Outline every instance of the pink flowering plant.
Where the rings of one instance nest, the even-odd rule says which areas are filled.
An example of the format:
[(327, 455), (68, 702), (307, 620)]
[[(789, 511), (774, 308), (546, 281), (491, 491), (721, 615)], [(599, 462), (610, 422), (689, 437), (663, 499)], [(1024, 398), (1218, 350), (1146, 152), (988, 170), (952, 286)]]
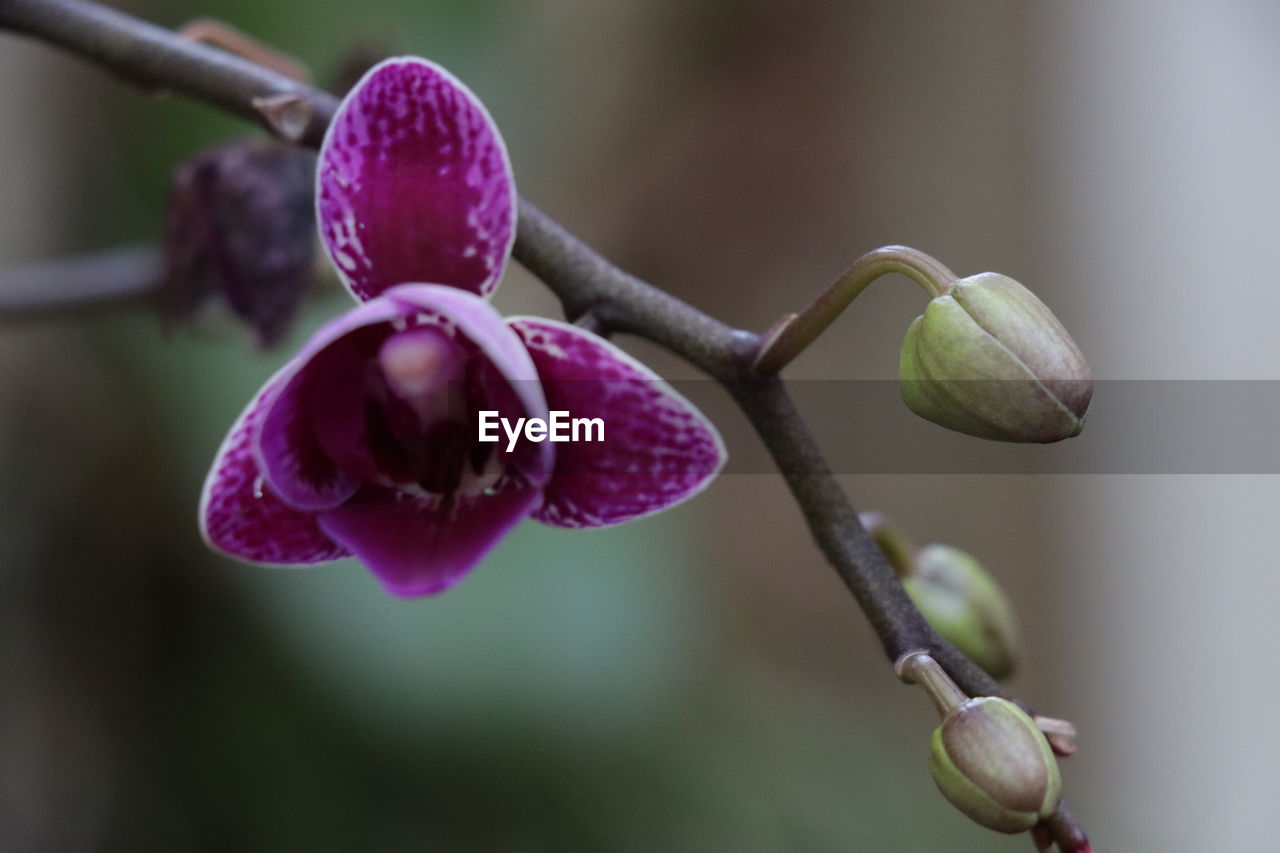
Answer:
[[(322, 327), (252, 400), (229, 432), (207, 478), (198, 517), (208, 544), (236, 558), (274, 565), (310, 565), (354, 555), (395, 595), (437, 594), (460, 580), (518, 523), (528, 517), (557, 527), (586, 528), (620, 523), (668, 509), (702, 490), (723, 466), (726, 453), (718, 433), (701, 413), (648, 369), (600, 336), (563, 322), (533, 317), (503, 318), (487, 301), (498, 285), (515, 237), (516, 193), (504, 141), (481, 102), (447, 71), (424, 59), (398, 57), (373, 67), (343, 101), (321, 146), (316, 181), (316, 210), (323, 246), (350, 293), (362, 303)], [(481, 414), (491, 412), (495, 422), (546, 421), (553, 410), (599, 423), (597, 434), (559, 443), (529, 440), (528, 433), (481, 442)]]

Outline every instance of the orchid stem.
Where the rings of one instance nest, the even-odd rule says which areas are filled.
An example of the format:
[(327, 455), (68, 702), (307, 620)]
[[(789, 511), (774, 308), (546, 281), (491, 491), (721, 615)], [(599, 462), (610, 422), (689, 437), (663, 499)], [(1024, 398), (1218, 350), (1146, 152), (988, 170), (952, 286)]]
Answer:
[(163, 263), (159, 249), (151, 246), (126, 246), (118, 248), (43, 261), (37, 261), (0, 269), (0, 320), (9, 320), (103, 308), (109, 305), (136, 303), (154, 297), (159, 293), (163, 276)]
[(877, 278), (890, 273), (899, 273), (917, 282), (932, 299), (947, 293), (957, 277), (951, 270), (930, 255), (909, 247), (892, 245), (876, 249), (861, 256), (807, 308), (802, 313), (784, 315), (762, 337), (762, 342), (752, 368), (762, 376), (774, 375), (816, 340), (835, 319)]

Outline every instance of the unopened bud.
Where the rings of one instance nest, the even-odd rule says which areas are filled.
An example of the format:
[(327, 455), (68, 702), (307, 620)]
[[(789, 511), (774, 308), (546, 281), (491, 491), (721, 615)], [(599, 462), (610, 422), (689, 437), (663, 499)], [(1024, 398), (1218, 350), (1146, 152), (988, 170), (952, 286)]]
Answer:
[(902, 680), (920, 685), (927, 692), (943, 721), (932, 734), (929, 767), (938, 788), (953, 805), (980, 825), (1000, 832), (1015, 833), (1030, 829), (1055, 811), (1061, 798), (1061, 776), (1049, 743), (1033, 719), (1013, 702), (997, 697), (968, 698), (932, 656), (919, 650), (904, 654), (894, 666)]
[(925, 619), (936, 632), (995, 678), (1003, 678), (1012, 671), (1018, 652), (1017, 629), (1013, 606), (998, 584), (976, 559), (962, 550), (943, 544), (931, 544), (918, 549), (881, 513), (862, 513), (860, 518), (899, 576), (903, 586)]
[(947, 714), (940, 726), (933, 733), (929, 768), (940, 791), (951, 803), (977, 823), (999, 832), (1014, 833), (1027, 830), (1052, 813), (1061, 798), (1061, 780), (1057, 763), (1047, 741), (1032, 719), (1013, 702), (993, 696), (969, 699)]
[(1016, 656), (1017, 636), (1013, 607), (999, 586), (978, 561), (960, 549), (941, 544), (930, 544), (916, 554), (914, 573), (902, 578), (903, 586), (930, 625), (954, 646), (995, 678), (1003, 678), (1012, 671)]
[(1006, 276), (988, 272), (957, 280), (946, 293), (931, 300), (924, 314), (913, 322), (904, 341), (899, 365), (903, 401), (919, 416), (950, 429), (983, 438), (1003, 441), (1049, 443), (1079, 434), (1092, 394), (1092, 374), (1079, 348), (1049, 309), (1026, 288)]

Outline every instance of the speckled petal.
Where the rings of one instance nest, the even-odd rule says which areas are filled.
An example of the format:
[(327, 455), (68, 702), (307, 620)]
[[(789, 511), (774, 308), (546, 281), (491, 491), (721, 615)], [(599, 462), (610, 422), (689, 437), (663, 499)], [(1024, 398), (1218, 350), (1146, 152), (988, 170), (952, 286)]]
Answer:
[(527, 516), (540, 499), (540, 490), (534, 487), (512, 488), (494, 494), (461, 499), (450, 506), (434, 501), (386, 492), (364, 495), (320, 516), (321, 527), (334, 539), (344, 544), (369, 568), (389, 592), (403, 596), (419, 596), (440, 593), (457, 583), (514, 527)]
[(600, 337), (570, 325), (540, 318), (512, 318), (509, 322), (525, 342), (539, 373), (550, 411), (566, 411), (571, 418), (600, 418), (604, 425), (604, 441), (557, 443), (556, 470), (545, 490), (545, 502), (533, 517), (549, 525), (576, 528), (615, 524), (664, 510), (702, 491), (723, 465), (727, 456), (719, 434), (705, 416), (646, 367)]
[(295, 510), (278, 499), (259, 474), (252, 449), (252, 438), (265, 411), (267, 400), (273, 396), (284, 376), (287, 368), (266, 384), (235, 422), (218, 453), (204, 485), (199, 512), (199, 524), (204, 539), (214, 549), (243, 560), (278, 565), (305, 565), (333, 560), (350, 555), (346, 549), (332, 540), (319, 528), (316, 515)]
[(344, 281), (358, 299), (369, 300), (392, 286), (407, 282), (435, 282), (487, 296), (497, 285), (514, 240), (516, 193), (506, 148), (488, 112), (474, 94), (444, 69), (424, 59), (405, 57), (386, 60), (370, 70), (342, 102), (323, 142), (317, 174), (317, 217), (323, 243)]

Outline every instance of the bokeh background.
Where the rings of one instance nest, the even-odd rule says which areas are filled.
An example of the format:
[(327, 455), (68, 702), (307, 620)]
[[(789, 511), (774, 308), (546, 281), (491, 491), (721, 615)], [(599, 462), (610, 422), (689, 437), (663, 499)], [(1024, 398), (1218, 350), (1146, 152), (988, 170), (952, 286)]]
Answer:
[[(226, 426), (290, 349), (263, 354), (230, 322), (164, 335), (152, 306), (0, 324), (0, 850), (1013, 851), (1030, 847), (971, 826), (937, 795), (925, 769), (932, 710), (892, 677), (851, 599), (817, 553), (778, 475), (733, 473), (678, 511), (614, 530), (570, 534), (526, 524), (463, 584), (438, 600), (394, 601), (351, 562), (296, 573), (241, 566), (205, 551), (193, 522), (201, 479)], [(1280, 276), (1266, 254), (1275, 243), (1280, 192), (1280, 6), (1261, 0), (1078, 0), (1068, 3), (813, 0), (782, 5), (755, 0), (361, 0), (133, 0), (118, 5), (168, 26), (211, 15), (263, 37), (331, 79), (357, 43), (430, 56), (450, 67), (484, 98), (506, 135), (523, 192), (623, 265), (734, 324), (758, 329), (805, 301), (861, 252), (890, 241), (917, 245), (964, 273), (996, 268), (1028, 284), (1053, 307), (1104, 379), (1280, 379)], [(1102, 851), (1275, 850), (1276, 736), (1274, 476), (856, 476), (844, 481), (857, 507), (885, 509), (922, 541), (948, 541), (978, 555), (1018, 602), (1028, 646), (1016, 691), (1081, 728), (1081, 753), (1064, 765), (1069, 796)], [(15, 263), (158, 237), (171, 170), (198, 149), (257, 131), (195, 103), (145, 98), (90, 67), (39, 45), (0, 35), (0, 261)], [(882, 282), (788, 371), (796, 379), (892, 378), (902, 333), (923, 302), (906, 281)], [(504, 311), (555, 313), (556, 303), (520, 268), (511, 269), (497, 302)], [(1189, 410), (1208, 443), (1232, 441), (1232, 413)], [(311, 300), (293, 341), (346, 304), (332, 289)], [(623, 342), (671, 378), (697, 375), (654, 347)], [(814, 419), (845, 419), (848, 443), (876, 411), (820, 412)]]

